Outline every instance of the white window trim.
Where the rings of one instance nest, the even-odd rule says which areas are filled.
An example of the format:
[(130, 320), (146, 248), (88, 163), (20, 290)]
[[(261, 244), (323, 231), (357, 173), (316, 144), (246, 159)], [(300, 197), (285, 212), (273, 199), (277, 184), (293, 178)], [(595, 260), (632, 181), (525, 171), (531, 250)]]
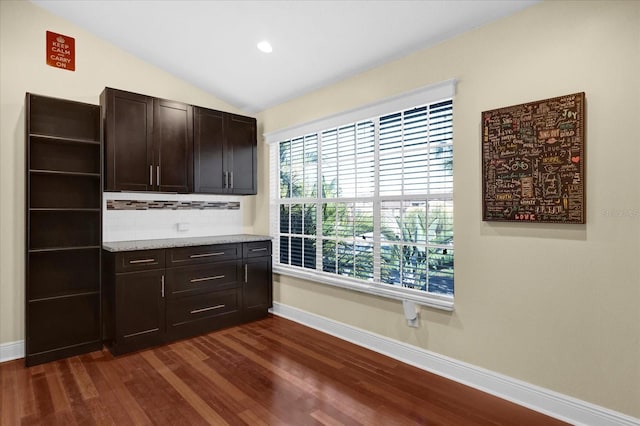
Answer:
[[(279, 235), (278, 229), (279, 205), (277, 199), (279, 192), (279, 181), (273, 176), (279, 176), (279, 157), (278, 142), (312, 133), (318, 133), (324, 130), (396, 111), (412, 108), (416, 105), (423, 105), (455, 97), (456, 79), (451, 79), (415, 90), (354, 109), (309, 122), (272, 132), (263, 135), (267, 144), (270, 144), (270, 233), (273, 237)], [(273, 272), (279, 274), (383, 297), (405, 301), (409, 301), (422, 305), (446, 311), (454, 311), (454, 297), (424, 292), (402, 287), (396, 287), (374, 282), (369, 283), (365, 281), (305, 268), (280, 264), (276, 261), (280, 255), (274, 251), (273, 256)]]
[(309, 269), (299, 267), (277, 264), (274, 261), (273, 272), (279, 274), (306, 280), (374, 295), (399, 300), (411, 301), (421, 305), (448, 311), (454, 311), (454, 298), (449, 296), (434, 294), (424, 294), (421, 291), (375, 283), (368, 284), (367, 282), (338, 275), (319, 272)]

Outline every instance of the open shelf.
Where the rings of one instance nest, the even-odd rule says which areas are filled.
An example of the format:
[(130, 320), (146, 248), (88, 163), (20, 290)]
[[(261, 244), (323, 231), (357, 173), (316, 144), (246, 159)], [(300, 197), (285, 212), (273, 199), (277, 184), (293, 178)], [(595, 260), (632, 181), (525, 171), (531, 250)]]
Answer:
[(100, 141), (100, 128), (99, 124), (100, 116), (100, 109), (93, 105), (66, 100), (30, 94), (29, 108), (28, 112), (30, 117), (28, 131), (30, 133), (47, 135), (57, 137)]
[(29, 246), (30, 250), (72, 247), (92, 246), (100, 244), (100, 212), (86, 211), (31, 211), (30, 215)]
[(100, 172), (100, 145), (96, 145), (84, 143), (61, 143), (57, 140), (50, 140), (32, 136), (30, 150), (30, 170), (53, 171), (66, 172), (87, 173), (99, 176)]
[(27, 296), (27, 301), (95, 292), (100, 290), (99, 276), (96, 272), (100, 266), (101, 250), (97, 247), (92, 249), (82, 249), (54, 250), (30, 252), (28, 255), (30, 284)]
[(34, 354), (98, 340), (100, 335), (100, 293), (95, 293), (28, 303), (29, 315), (27, 330), (27, 334), (30, 338), (29, 343), (29, 352)]
[(30, 177), (30, 208), (101, 208), (102, 204), (99, 176), (90, 175), (55, 173), (32, 173)]

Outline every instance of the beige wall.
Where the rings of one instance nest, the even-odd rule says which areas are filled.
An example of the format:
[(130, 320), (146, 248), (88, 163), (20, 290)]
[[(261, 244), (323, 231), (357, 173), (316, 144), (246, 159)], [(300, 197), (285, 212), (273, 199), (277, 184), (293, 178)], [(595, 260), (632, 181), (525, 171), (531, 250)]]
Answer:
[[(97, 104), (102, 90), (107, 86), (233, 112), (239, 112), (233, 107), (187, 83), (142, 61), (75, 26), (26, 1), (11, 1), (1, 0), (0, 6), (0, 344), (24, 339), (24, 106), (25, 91)], [(76, 71), (72, 72), (47, 66), (45, 62), (45, 34), (47, 30), (74, 37), (76, 41)], [(253, 220), (253, 197), (246, 197), (243, 202), (245, 226), (251, 228)]]
[[(258, 116), (266, 133), (334, 113), (452, 77), (459, 80), (454, 103), (456, 289), (454, 313), (422, 308), (420, 329), (408, 328), (402, 316), (401, 303), (281, 276), (276, 278), (276, 301), (340, 321), (640, 418), (640, 139), (637, 134), (640, 117), (640, 1), (598, 2), (553, 1), (541, 3), (516, 15), (268, 110)], [(485, 223), (481, 222), (480, 115), (484, 110), (582, 91), (587, 93), (587, 222), (586, 226)], [(268, 167), (267, 148), (263, 145), (257, 211), (267, 211)], [(255, 231), (268, 232), (268, 217), (257, 215)]]

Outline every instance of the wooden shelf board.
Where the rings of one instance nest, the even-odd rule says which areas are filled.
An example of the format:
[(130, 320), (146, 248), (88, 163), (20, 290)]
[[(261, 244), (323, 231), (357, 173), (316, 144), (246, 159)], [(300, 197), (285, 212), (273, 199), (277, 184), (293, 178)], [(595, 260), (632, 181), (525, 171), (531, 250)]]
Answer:
[(28, 137), (35, 138), (46, 139), (53, 142), (74, 143), (78, 143), (95, 145), (99, 145), (102, 143), (98, 140), (87, 139), (81, 138), (74, 138), (58, 136), (36, 133), (30, 133)]

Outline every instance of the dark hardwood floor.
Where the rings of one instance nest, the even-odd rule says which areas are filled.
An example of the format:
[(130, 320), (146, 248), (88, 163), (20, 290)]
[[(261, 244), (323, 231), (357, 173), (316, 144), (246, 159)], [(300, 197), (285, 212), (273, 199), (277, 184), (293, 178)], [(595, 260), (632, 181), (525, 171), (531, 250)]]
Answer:
[(448, 380), (282, 318), (270, 317), (263, 320), (160, 347), (114, 358), (105, 350), (29, 368), (24, 368), (24, 359), (0, 364), (0, 422), (3, 426), (24, 424), (87, 425), (93, 424), (132, 425), (156, 424), (177, 425), (223, 424), (236, 425), (413, 425), (551, 425), (564, 423), (514, 404)]

